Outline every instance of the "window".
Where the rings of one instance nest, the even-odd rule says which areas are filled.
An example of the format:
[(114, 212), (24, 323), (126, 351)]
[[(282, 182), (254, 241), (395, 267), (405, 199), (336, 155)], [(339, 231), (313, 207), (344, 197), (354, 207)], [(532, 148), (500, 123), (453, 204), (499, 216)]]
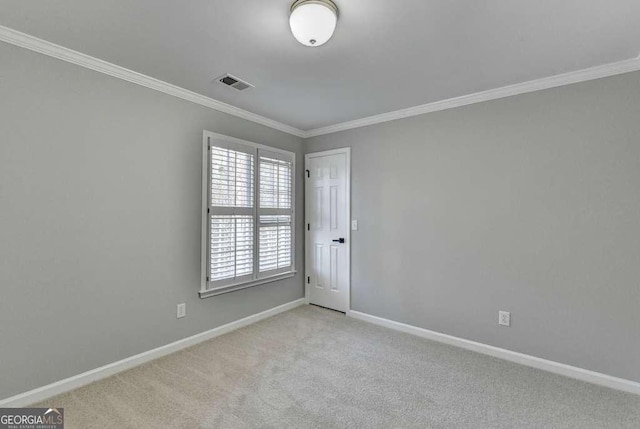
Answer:
[(284, 151), (211, 133), (205, 131), (203, 204), (204, 214), (203, 229), (205, 233), (203, 241), (203, 280), (200, 293), (201, 297), (211, 296), (291, 276), (294, 272), (294, 153)]

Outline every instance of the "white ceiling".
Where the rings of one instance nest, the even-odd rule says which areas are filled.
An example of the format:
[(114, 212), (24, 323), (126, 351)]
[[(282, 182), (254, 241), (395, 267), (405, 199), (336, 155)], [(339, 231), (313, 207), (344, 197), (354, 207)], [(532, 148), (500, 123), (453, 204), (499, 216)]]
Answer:
[[(0, 24), (182, 87), (263, 116), (306, 130), (594, 66), (637, 57), (640, 49), (640, 1), (636, 0), (409, 0), (336, 0), (341, 13), (333, 39), (320, 48), (307, 48), (297, 43), (288, 29), (288, 11), (292, 0), (48, 0), (44, 1), (0, 0)], [(253, 83), (256, 88), (240, 92), (212, 83), (212, 79), (227, 72)]]

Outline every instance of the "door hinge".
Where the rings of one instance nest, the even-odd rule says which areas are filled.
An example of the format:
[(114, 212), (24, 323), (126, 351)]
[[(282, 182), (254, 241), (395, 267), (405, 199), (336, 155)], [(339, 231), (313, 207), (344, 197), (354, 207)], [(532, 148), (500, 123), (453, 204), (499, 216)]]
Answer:
[(207, 208), (207, 213), (210, 214), (210, 208)]
[(307, 174), (307, 178), (310, 178), (310, 170), (306, 169), (308, 170), (305, 170)]
[(207, 282), (211, 281), (210, 280), (209, 276), (207, 276), (206, 279)]
[(310, 284), (310, 276), (307, 276), (307, 284)]
[(308, 222), (307, 226), (307, 230), (310, 231), (310, 225)]

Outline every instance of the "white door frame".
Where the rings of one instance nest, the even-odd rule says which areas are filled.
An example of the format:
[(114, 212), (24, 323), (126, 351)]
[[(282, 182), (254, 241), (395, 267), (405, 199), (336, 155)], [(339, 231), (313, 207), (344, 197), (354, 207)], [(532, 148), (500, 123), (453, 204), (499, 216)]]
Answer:
[(309, 304), (309, 280), (310, 275), (307, 270), (312, 266), (310, 262), (310, 248), (309, 231), (307, 226), (310, 222), (309, 217), (310, 211), (308, 208), (308, 175), (309, 170), (308, 166), (310, 158), (341, 154), (346, 154), (346, 208), (347, 230), (346, 245), (348, 280), (346, 287), (347, 291), (347, 308), (346, 315), (349, 316), (351, 308), (351, 271), (350, 267), (351, 263), (351, 147), (330, 150), (310, 153), (305, 154), (305, 223), (304, 227), (305, 233), (305, 276), (304, 280), (305, 288), (305, 299), (307, 304)]

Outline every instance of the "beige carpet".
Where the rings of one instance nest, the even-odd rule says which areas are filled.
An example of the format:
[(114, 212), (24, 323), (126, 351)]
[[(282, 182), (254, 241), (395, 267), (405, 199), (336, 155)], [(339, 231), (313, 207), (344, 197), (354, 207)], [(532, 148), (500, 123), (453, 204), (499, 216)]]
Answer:
[(65, 407), (66, 428), (327, 428), (331, 427), (406, 428), (640, 428), (640, 397), (595, 386), (444, 345), (347, 318), (339, 313), (310, 306), (304, 306), (52, 399), (40, 406)]

